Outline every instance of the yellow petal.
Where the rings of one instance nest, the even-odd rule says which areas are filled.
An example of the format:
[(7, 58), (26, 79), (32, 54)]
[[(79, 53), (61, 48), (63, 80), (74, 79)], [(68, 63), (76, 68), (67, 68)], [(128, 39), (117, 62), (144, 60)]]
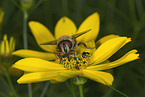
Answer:
[(38, 22), (32, 21), (28, 23), (30, 24), (29, 25), (32, 32), (39, 46), (43, 49), (50, 52), (55, 52), (56, 50), (56, 46), (52, 45), (40, 45), (40, 44), (55, 40), (54, 36), (53, 36), (49, 30), (42, 24)]
[(22, 59), (16, 62), (12, 67), (25, 71), (30, 72), (38, 72), (42, 71), (41, 72), (46, 71), (50, 71), (53, 70), (51, 71), (62, 70), (66, 69), (63, 67), (64, 66), (53, 62), (46, 61), (42, 59), (36, 58), (24, 58), (26, 59)]
[(57, 76), (52, 79), (51, 80), (52, 83), (63, 82), (70, 78), (72, 78), (76, 76), (78, 74), (73, 71), (69, 70), (65, 70), (61, 72), (57, 75)]
[(77, 28), (76, 27), (73, 21), (66, 17), (62, 17), (57, 23), (55, 29), (55, 38), (57, 39), (64, 35), (68, 35), (71, 36), (76, 33)]
[(4, 34), (3, 39), (3, 40), (7, 40), (7, 34)]
[(1, 44), (0, 48), (1, 46), (1, 54), (2, 56), (5, 52), (4, 40), (3, 42), (2, 40)]
[(114, 80), (113, 76), (109, 73), (98, 71), (87, 70), (83, 70), (84, 75), (83, 76), (90, 79), (103, 84), (106, 85), (112, 85), (113, 80)]
[(6, 45), (5, 49), (6, 51), (5, 50), (6, 54), (10, 54), (10, 50), (8, 40), (5, 41), (5, 47)]
[(15, 49), (15, 45), (16, 45), (15, 39), (12, 46), (12, 51), (16, 50)]
[(90, 66), (86, 69), (93, 70), (104, 70), (113, 68), (124, 64), (137, 59), (139, 58), (139, 54), (135, 54), (137, 53), (137, 50), (132, 50), (130, 51), (124, 55), (124, 56), (117, 60), (113, 62), (107, 63), (102, 64), (94, 66)]
[(114, 38), (109, 40), (105, 42), (97, 48), (97, 49), (93, 54), (91, 57), (91, 63), (96, 64), (100, 63), (106, 60), (110, 57), (122, 47), (127, 43), (131, 41), (131, 39), (126, 37), (116, 37), (118, 38)]
[(4, 45), (5, 53), (7, 54), (11, 53), (10, 52), (9, 44), (7, 39), (7, 35), (5, 33), (3, 40), (4, 38)]
[(56, 55), (53, 53), (42, 52), (30, 50), (20, 49), (22, 50), (18, 50), (12, 53), (14, 55), (22, 57), (28, 57), (39, 58), (47, 60), (52, 60), (56, 59)]
[(115, 38), (119, 37), (119, 35), (115, 35), (111, 34), (112, 35), (108, 35), (103, 37), (96, 42), (96, 45), (97, 47), (107, 41), (113, 38)]
[(32, 83), (46, 81), (51, 79), (59, 73), (59, 71), (51, 71), (47, 72), (39, 72), (27, 73), (22, 76), (22, 77), (17, 80), (18, 83), (21, 84), (28, 83)]
[(11, 37), (10, 40), (10, 52), (13, 52), (15, 48), (15, 42), (13, 37)]
[(100, 22), (99, 15), (96, 11), (95, 13), (91, 15), (87, 18), (86, 19), (80, 26), (77, 32), (78, 33), (91, 29), (92, 30), (83, 35), (77, 38), (77, 41), (82, 42), (87, 42), (91, 40), (96, 40), (97, 37), (99, 32)]

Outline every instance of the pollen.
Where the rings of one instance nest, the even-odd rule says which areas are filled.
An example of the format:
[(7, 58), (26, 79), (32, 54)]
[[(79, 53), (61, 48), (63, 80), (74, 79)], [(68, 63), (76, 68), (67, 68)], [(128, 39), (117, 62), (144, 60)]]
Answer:
[(65, 68), (75, 70), (79, 70), (83, 69), (87, 67), (89, 62), (90, 62), (90, 54), (85, 52), (84, 53), (83, 51), (82, 56), (75, 56), (74, 58), (74, 55), (70, 55), (70, 59), (69, 61), (67, 57), (61, 59), (63, 60), (62, 63), (63, 64)]

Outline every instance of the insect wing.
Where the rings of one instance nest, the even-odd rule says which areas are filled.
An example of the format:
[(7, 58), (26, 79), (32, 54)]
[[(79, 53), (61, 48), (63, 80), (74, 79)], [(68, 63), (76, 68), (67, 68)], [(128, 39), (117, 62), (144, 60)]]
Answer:
[(57, 44), (57, 40), (53, 40), (55, 41), (51, 41), (44, 43), (39, 44), (41, 45), (56, 45)]
[(76, 38), (90, 31), (91, 29), (85, 31), (72, 35), (72, 37)]

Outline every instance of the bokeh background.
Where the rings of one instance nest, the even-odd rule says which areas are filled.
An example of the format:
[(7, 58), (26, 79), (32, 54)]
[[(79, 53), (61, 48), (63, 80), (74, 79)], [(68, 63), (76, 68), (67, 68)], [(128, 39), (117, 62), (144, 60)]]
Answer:
[[(130, 37), (132, 38), (132, 42), (125, 46), (108, 60), (112, 61), (124, 55), (128, 51), (132, 49), (137, 49), (140, 55), (140, 59), (123, 65), (119, 67), (112, 69), (111, 72), (113, 73), (115, 80), (113, 84), (113, 87), (124, 93), (130, 97), (145, 97), (145, 0), (32, 0), (34, 1), (33, 6), (34, 6), (38, 3), (40, 3), (34, 10), (29, 13), (28, 21), (34, 20), (43, 23), (53, 33), (56, 22), (63, 16), (66, 16), (72, 19), (78, 27), (84, 19), (93, 13), (97, 11), (100, 15), (100, 29), (99, 34), (97, 40), (106, 35), (113, 34), (117, 35)], [(0, 0), (0, 7), (4, 12), (4, 17), (1, 28), (0, 33), (0, 40), (2, 40), (3, 35), (6, 33), (8, 37), (13, 36), (16, 41), (16, 50), (23, 48), (23, 38), (22, 34), (23, 30), (23, 12), (19, 8), (15, 6), (12, 0)], [(123, 97), (123, 96), (110, 88), (90, 80), (84, 85), (84, 89), (85, 97)], [(71, 93), (71, 89), (69, 85), (68, 80), (67, 82), (54, 84), (49, 84), (49, 86), (45, 97), (72, 97)], [(14, 86), (16, 90), (20, 97), (28, 97), (27, 85), (19, 85), (15, 82), (20, 76), (11, 76)], [(9, 95), (11, 92), (3, 75), (0, 75), (0, 97), (10, 97), (2, 95), (3, 93)], [(43, 51), (37, 44), (28, 26), (28, 48), (34, 50)], [(32, 84), (33, 88), (33, 97), (39, 97), (43, 89), (46, 82)], [(77, 86), (75, 86), (76, 93), (79, 97), (79, 94)], [(14, 57), (14, 62), (17, 61), (18, 57)], [(20, 0), (14, 0), (18, 2)]]

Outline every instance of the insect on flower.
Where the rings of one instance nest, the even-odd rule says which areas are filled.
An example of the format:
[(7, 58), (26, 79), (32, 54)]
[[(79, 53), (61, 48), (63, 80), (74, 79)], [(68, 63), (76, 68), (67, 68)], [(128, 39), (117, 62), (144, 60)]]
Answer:
[(90, 30), (87, 30), (83, 32), (78, 33), (71, 36), (67, 35), (64, 35), (62, 36), (57, 40), (52, 41), (40, 44), (41, 45), (57, 45), (57, 50), (58, 48), (56, 55), (60, 60), (62, 60), (62, 56), (66, 56), (68, 59), (69, 61), (69, 53), (74, 53), (74, 56), (76, 56), (76, 51), (77, 47), (81, 44), (83, 45), (88, 49), (94, 49), (92, 48), (88, 48), (85, 43), (81, 42), (77, 42), (76, 39), (78, 37), (90, 31), (92, 29), (88, 29)]
[(112, 85), (114, 79), (112, 75), (110, 73), (104, 72), (106, 70), (117, 67), (126, 63), (130, 62), (134, 60), (139, 59), (139, 55), (135, 49), (128, 52), (123, 56), (117, 60), (116, 60), (112, 62), (104, 62), (106, 61), (115, 53), (126, 44), (131, 41), (131, 39), (126, 37), (119, 37), (118, 35), (118, 37), (110, 39), (103, 43), (92, 53), (86, 51), (81, 53), (77, 53), (75, 58), (74, 59), (74, 55), (70, 55), (70, 59), (69, 61), (67, 57), (64, 58), (63, 56), (62, 60), (64, 60), (60, 64), (56, 62), (49, 61), (38, 58), (28, 58), (22, 59), (17, 62), (13, 65), (13, 68), (16, 68), (24, 71), (29, 73), (26, 73), (16, 82), (21, 83), (33, 83), (50, 80), (51, 83), (63, 82), (67, 80), (68, 79), (78, 77), (84, 77), (109, 86)]

